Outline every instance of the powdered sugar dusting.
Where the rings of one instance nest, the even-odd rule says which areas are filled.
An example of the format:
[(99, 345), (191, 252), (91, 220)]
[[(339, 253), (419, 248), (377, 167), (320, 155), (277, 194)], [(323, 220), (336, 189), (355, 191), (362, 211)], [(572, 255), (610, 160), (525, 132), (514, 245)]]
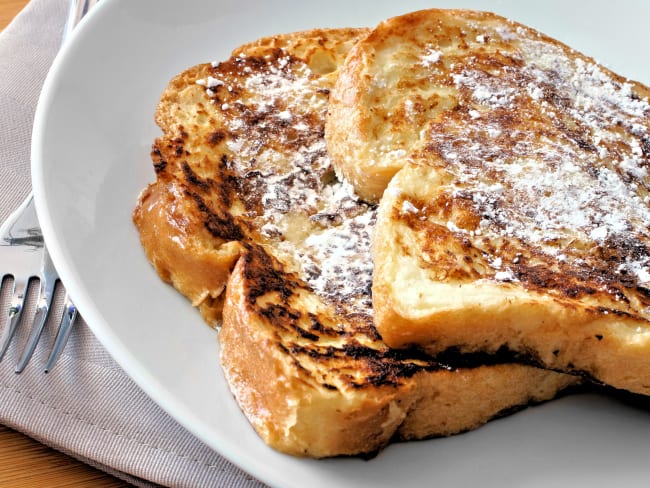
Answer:
[[(228, 168), (236, 174), (248, 199), (247, 215), (273, 254), (280, 257), (290, 271), (295, 271), (319, 296), (332, 303), (342, 312), (372, 316), (370, 292), (372, 278), (372, 262), (370, 254), (370, 236), (375, 217), (375, 209), (358, 200), (351, 185), (337, 181), (327, 152), (324, 137), (324, 123), (331, 80), (312, 73), (306, 64), (288, 56), (269, 55), (262, 65), (258, 59), (243, 56), (234, 60), (234, 69), (241, 74), (242, 89), (223, 92), (215, 107), (229, 135), (225, 143), (232, 153)], [(224, 88), (208, 78), (200, 83), (208, 89), (212, 85)], [(255, 69), (251, 69), (249, 63), (254, 63)]]
[[(478, 229), (453, 229), (467, 234), (520, 240), (533, 245), (538, 251), (563, 260), (572, 260), (570, 248), (598, 245), (609, 250), (619, 242), (637, 243), (619, 251), (620, 255), (619, 275), (628, 282), (631, 275), (643, 286), (648, 286), (650, 275), (650, 251), (646, 244), (650, 238), (650, 177), (650, 105), (648, 99), (640, 96), (633, 83), (619, 79), (594, 62), (579, 56), (569, 56), (564, 49), (539, 38), (506, 29), (498, 32), (505, 40), (521, 44), (512, 65), (505, 64), (498, 71), (477, 67), (471, 63), (457, 67), (450, 77), (459, 94), (460, 114), (466, 114), (461, 122), (452, 121), (431, 125), (423, 153), (437, 152), (443, 160), (445, 169), (453, 175), (452, 194), (472, 203), (481, 217)], [(514, 274), (491, 261), (495, 280), (512, 281)]]
[(425, 52), (421, 59), (420, 63), (427, 67), (435, 64), (439, 61), (442, 56), (442, 51), (438, 50), (428, 47)]
[(372, 283), (371, 235), (377, 213), (372, 209), (368, 209), (353, 217), (344, 219), (341, 225), (333, 226), (312, 234), (306, 239), (304, 249), (297, 250), (305, 261), (304, 268), (307, 272), (310, 283), (316, 292), (338, 303), (352, 313), (372, 315), (372, 308), (370, 291)]
[(513, 98), (517, 92), (517, 88), (502, 85), (498, 78), (490, 77), (484, 77), (477, 73), (468, 72), (461, 74), (454, 74), (453, 79), (458, 88), (469, 87), (472, 91), (472, 98), (480, 104), (493, 107), (505, 107), (512, 106)]

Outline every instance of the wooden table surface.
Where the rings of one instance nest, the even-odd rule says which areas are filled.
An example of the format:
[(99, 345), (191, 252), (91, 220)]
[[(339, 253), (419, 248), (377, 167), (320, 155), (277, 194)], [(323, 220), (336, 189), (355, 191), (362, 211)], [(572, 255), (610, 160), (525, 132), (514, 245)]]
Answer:
[[(75, 488), (112, 488), (129, 486), (126, 483), (45, 446), (19, 433), (4, 426), (0, 425), (0, 488), (54, 488), (58, 487)], [(4, 29), (20, 10), (26, 5), (28, 0), (0, 0), (0, 30)]]

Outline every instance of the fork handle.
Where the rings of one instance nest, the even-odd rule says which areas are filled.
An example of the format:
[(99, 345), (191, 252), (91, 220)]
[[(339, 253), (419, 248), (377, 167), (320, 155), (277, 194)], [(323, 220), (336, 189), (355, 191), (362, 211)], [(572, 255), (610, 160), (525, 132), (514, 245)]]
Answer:
[(70, 5), (68, 11), (68, 16), (64, 27), (63, 38), (63, 42), (67, 39), (72, 31), (81, 20), (100, 0), (70, 0)]

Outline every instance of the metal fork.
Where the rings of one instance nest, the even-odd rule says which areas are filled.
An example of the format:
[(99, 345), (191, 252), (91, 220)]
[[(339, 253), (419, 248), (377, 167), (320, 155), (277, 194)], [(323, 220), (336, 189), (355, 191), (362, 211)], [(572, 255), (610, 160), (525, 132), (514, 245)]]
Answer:
[[(31, 194), (0, 228), (0, 260), (4, 263), (10, 263), (11, 268), (3, 277), (4, 284), (8, 284), (10, 275), (13, 279), (10, 291), (11, 296), (7, 319), (0, 340), (0, 361), (2, 360), (21, 321), (31, 280), (38, 279), (39, 289), (35, 313), (29, 337), (15, 369), (16, 373), (22, 372), (31, 358), (39, 340), (50, 311), (56, 283), (59, 279), (45, 246), (40, 226), (37, 217), (32, 196)], [(63, 315), (60, 322), (56, 339), (45, 368), (47, 373), (54, 365), (68, 338), (78, 312), (66, 293)]]
[[(15, 367), (16, 374), (22, 372), (30, 360), (38, 343), (49, 315), (56, 285), (59, 279), (44, 242), (34, 205), (33, 195), (31, 194), (0, 228), (0, 260), (10, 264), (14, 268), (1, 277), (3, 286), (10, 280), (9, 275), (13, 278), (9, 308), (5, 326), (0, 337), (0, 360), (1, 362), (14, 336), (23, 315), (31, 279), (37, 279), (40, 285), (35, 314), (28, 340)], [(66, 292), (64, 300), (63, 311), (55, 341), (45, 367), (45, 373), (50, 371), (64, 348), (77, 317), (77, 310)], [(64, 28), (62, 42), (66, 41), (72, 30), (99, 0), (70, 0), (67, 19)]]

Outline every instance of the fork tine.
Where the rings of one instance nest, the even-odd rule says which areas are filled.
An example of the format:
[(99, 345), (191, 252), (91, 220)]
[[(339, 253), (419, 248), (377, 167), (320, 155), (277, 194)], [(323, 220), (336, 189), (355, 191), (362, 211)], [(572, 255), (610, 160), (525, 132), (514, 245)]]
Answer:
[(15, 373), (21, 373), (29, 362), (38, 343), (48, 316), (53, 297), (56, 280), (56, 273), (45, 248), (44, 251), (38, 301), (37, 306), (28, 340), (24, 350), (15, 368)]
[(63, 314), (59, 327), (56, 338), (45, 368), (45, 373), (48, 373), (54, 366), (66, 344), (77, 318), (77, 309), (72, 302), (66, 292), (66, 295)]
[(12, 286), (11, 301), (6, 322), (0, 342), (0, 361), (2, 360), (7, 350), (16, 330), (22, 314), (26, 296), (26, 290), (28, 282), (21, 279), (17, 279), (15, 278)]
[(39, 295), (39, 299), (31, 331), (27, 343), (19, 360), (15, 368), (15, 373), (21, 373), (29, 362), (38, 343), (45, 324), (51, 303), (53, 287), (49, 283), (45, 283), (41, 280)]

